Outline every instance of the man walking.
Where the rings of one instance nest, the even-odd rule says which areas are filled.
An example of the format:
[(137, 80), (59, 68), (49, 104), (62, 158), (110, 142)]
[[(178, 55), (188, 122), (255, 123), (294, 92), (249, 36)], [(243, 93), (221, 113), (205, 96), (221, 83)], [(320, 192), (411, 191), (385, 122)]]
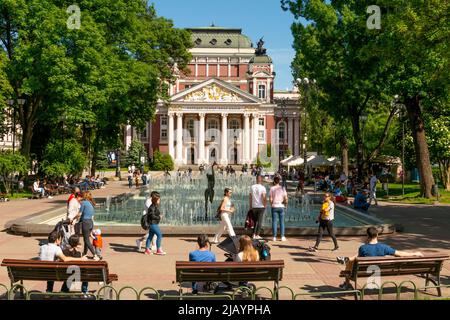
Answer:
[(371, 204), (372, 200), (373, 198), (375, 202), (375, 205), (379, 205), (378, 204), (376, 197), (376, 187), (378, 180), (378, 179), (374, 172), (371, 172), (371, 176), (369, 182), (370, 194), (369, 201), (369, 205)]
[(249, 197), (249, 206), (253, 213), (255, 222), (255, 226), (254, 230), (253, 239), (261, 239), (260, 234), (261, 229), (266, 206), (267, 204), (266, 192), (266, 188), (262, 184), (263, 178), (261, 175), (257, 175), (256, 180), (256, 184), (251, 186), (251, 191)]

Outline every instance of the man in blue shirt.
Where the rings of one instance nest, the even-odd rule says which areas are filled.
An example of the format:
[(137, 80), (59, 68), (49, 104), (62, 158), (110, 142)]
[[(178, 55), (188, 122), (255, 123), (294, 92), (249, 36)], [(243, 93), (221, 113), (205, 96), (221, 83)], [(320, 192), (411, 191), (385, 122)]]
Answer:
[[(354, 261), (359, 257), (381, 257), (389, 255), (399, 257), (423, 257), (422, 253), (418, 251), (414, 252), (408, 252), (396, 250), (385, 244), (378, 242), (378, 230), (374, 227), (369, 227), (367, 230), (367, 239), (366, 243), (359, 248), (357, 256), (349, 257), (337, 257), (338, 263), (347, 265), (345, 271), (351, 271), (353, 267)], [(346, 278), (345, 282), (338, 287), (346, 290), (351, 288), (350, 279)]]
[[(207, 235), (203, 234), (198, 237), (197, 241), (199, 248), (198, 250), (193, 251), (189, 253), (189, 261), (200, 262), (216, 262), (216, 258), (214, 253), (209, 250), (209, 240)], [(192, 284), (192, 293), (197, 295), (198, 291), (198, 285), (195, 281)]]
[(367, 201), (367, 190), (360, 190), (355, 197), (354, 202), (354, 208), (356, 209), (360, 209), (366, 211), (367, 211), (370, 205)]

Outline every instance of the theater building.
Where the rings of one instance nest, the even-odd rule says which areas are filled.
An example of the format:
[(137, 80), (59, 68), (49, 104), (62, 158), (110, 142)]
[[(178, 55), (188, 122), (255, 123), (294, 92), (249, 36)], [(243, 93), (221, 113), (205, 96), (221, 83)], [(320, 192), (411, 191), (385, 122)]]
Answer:
[(170, 86), (170, 101), (157, 103), (155, 122), (149, 122), (143, 132), (138, 132), (130, 126), (125, 127), (125, 144), (128, 149), (132, 139), (140, 139), (146, 147), (150, 156), (157, 150), (171, 155), (177, 166), (207, 163), (233, 164), (256, 163), (257, 156), (266, 151), (268, 143), (283, 159), (289, 150), (293, 155), (299, 155), (300, 138), (300, 118), (297, 91), (274, 91), (274, 85), (276, 74), (271, 57), (267, 54), (262, 40), (254, 47), (250, 39), (238, 29), (208, 27), (187, 29), (191, 32), (194, 46), (190, 51), (193, 57), (188, 67), (191, 73), (187, 74), (176, 72), (176, 82)]

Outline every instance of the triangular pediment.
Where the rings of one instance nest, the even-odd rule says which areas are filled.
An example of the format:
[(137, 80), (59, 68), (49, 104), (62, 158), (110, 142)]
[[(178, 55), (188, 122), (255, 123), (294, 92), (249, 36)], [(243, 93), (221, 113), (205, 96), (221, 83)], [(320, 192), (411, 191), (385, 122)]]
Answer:
[(262, 102), (256, 97), (224, 81), (213, 78), (198, 84), (190, 88), (176, 94), (171, 97), (171, 102), (182, 102), (189, 103), (191, 102), (200, 103), (258, 103)]

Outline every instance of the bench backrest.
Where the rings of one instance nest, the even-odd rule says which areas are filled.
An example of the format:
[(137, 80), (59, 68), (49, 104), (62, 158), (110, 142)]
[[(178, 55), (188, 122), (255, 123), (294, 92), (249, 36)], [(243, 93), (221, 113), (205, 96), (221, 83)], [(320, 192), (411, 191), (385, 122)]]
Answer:
[(65, 281), (76, 272), (68, 267), (75, 266), (80, 267), (80, 281), (93, 282), (107, 282), (109, 273), (108, 269), (108, 265), (106, 261), (81, 261), (59, 262), (32, 260), (3, 259), (1, 266), (7, 267), (9, 276), (12, 283), (23, 280), (42, 280)]
[(381, 276), (416, 274), (436, 274), (441, 271), (443, 262), (449, 258), (449, 256), (443, 255), (429, 255), (431, 256), (419, 257), (394, 257), (390, 256), (382, 257), (367, 257), (357, 258), (357, 259), (353, 266), (352, 277), (356, 276), (361, 277), (368, 277), (374, 274), (373, 265), (379, 268)]
[(206, 281), (278, 281), (282, 280), (284, 264), (284, 260), (275, 260), (271, 261), (247, 262), (186, 262), (176, 261), (176, 278), (177, 282)]

